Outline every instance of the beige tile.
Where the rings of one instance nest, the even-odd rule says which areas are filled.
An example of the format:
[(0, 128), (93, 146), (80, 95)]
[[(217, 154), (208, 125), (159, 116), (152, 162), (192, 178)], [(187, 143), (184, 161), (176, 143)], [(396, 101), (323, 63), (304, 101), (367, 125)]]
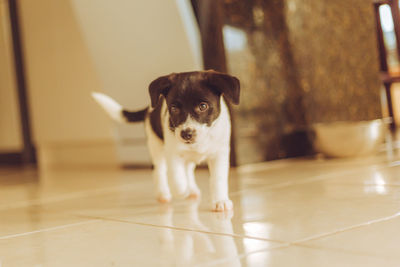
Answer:
[(398, 213), (394, 216), (387, 218), (382, 218), (379, 220), (365, 224), (343, 231), (314, 240), (302, 243), (304, 245), (321, 249), (338, 250), (354, 254), (367, 255), (389, 259), (397, 262), (397, 266), (400, 266), (400, 256), (399, 252), (400, 236), (400, 208)]
[[(255, 240), (250, 240), (223, 235), (214, 235), (197, 232), (139, 225), (112, 221), (95, 221), (66, 228), (7, 239), (0, 239), (0, 262), (5, 266), (192, 266), (229, 258), (233, 266), (240, 266), (240, 255), (251, 251), (276, 247), (277, 244)], [(251, 248), (247, 244), (252, 244)]]
[(232, 179), (239, 179), (239, 189), (256, 188), (265, 185), (270, 185), (275, 186), (317, 180), (334, 178), (349, 174), (356, 173), (365, 169), (369, 170), (387, 166), (394, 163), (390, 161), (384, 153), (378, 156), (370, 157), (365, 157), (350, 159), (293, 159), (247, 165), (239, 168), (233, 174)]
[(40, 180), (33, 182), (4, 185), (0, 187), (0, 236), (16, 235), (29, 232), (76, 223), (87, 220), (75, 215), (80, 210), (110, 210), (118, 208), (134, 209), (137, 213), (150, 207), (156, 207), (157, 203), (148, 191), (151, 187), (151, 179), (148, 171), (136, 171), (106, 170), (101, 171), (79, 170), (67, 171), (51, 172), (45, 175), (41, 174)]
[[(171, 205), (158, 205), (154, 199), (152, 181), (148, 179), (151, 171), (114, 171), (108, 172), (88, 171), (80, 172), (76, 171), (52, 172), (39, 187), (36, 195), (32, 194), (30, 200), (3, 204), (2, 220), (0, 224), (0, 235), (16, 234), (59, 225), (82, 221), (78, 215), (85, 215), (124, 219), (137, 222), (194, 229), (198, 229), (193, 221), (196, 217), (207, 226), (210, 232), (216, 232), (212, 225), (208, 225), (212, 216), (207, 205), (208, 191), (207, 172), (201, 169), (198, 173), (200, 184), (203, 189), (204, 196), (200, 204), (186, 201), (176, 201)], [(235, 226), (234, 233), (240, 236), (250, 236), (267, 240), (292, 241), (319, 234), (384, 216), (388, 216), (395, 211), (398, 203), (393, 200), (393, 195), (399, 191), (394, 187), (385, 195), (367, 194), (364, 187), (335, 184), (330, 185), (334, 180), (341, 179), (340, 175), (319, 181), (300, 184), (287, 184), (283, 182), (283, 186), (269, 188), (267, 183), (266, 188), (234, 193), (232, 198), (235, 204), (233, 220)], [(165, 221), (166, 213), (172, 213), (174, 220)], [(273, 176), (267, 170), (258, 174), (265, 177)], [(301, 165), (312, 166), (312, 162), (302, 161)], [(28, 189), (30, 185), (20, 185), (20, 188)], [(33, 213), (37, 221), (29, 219)], [(281, 178), (291, 179), (292, 175), (288, 175)], [(295, 178), (296, 168), (291, 168)], [(233, 192), (239, 188), (233, 185)], [(369, 175), (371, 171), (362, 169)], [(370, 203), (367, 205), (360, 205), (360, 203)], [(337, 217), (345, 219), (337, 221)], [(358, 210), (354, 215), (352, 210)]]
[[(79, 169), (61, 169), (41, 171), (38, 175), (32, 170), (0, 170), (0, 266), (111, 266), (140, 266), (139, 262), (144, 262), (150, 266), (159, 266), (161, 259), (171, 266), (213, 265), (218, 266), (265, 266), (265, 262), (273, 266), (304, 266), (396, 266), (397, 258), (396, 244), (400, 241), (397, 235), (398, 220), (379, 222), (399, 212), (400, 200), (400, 166), (398, 162), (388, 160), (382, 155), (377, 157), (333, 160), (320, 160), (302, 159), (278, 161), (239, 168), (231, 172), (230, 187), (231, 197), (235, 205), (234, 212), (220, 213), (210, 212), (208, 204), (208, 171), (203, 169), (197, 171), (197, 179), (203, 193), (201, 202), (182, 200), (165, 205), (158, 204), (154, 198), (151, 170)], [(210, 236), (216, 252), (197, 250), (199, 244), (209, 243)], [(17, 257), (23, 251), (28, 257)], [(88, 252), (86, 258), (80, 251)]]
[[(325, 267), (335, 267), (339, 266), (344, 267), (375, 267), (379, 266), (392, 267), (399, 266), (399, 261), (382, 257), (377, 257), (373, 255), (361, 253), (350, 253), (345, 251), (313, 248), (295, 246), (291, 246), (280, 249), (273, 249), (256, 253), (252, 253), (245, 257), (241, 258), (241, 266), (266, 266), (270, 267), (293, 266), (318, 267), (324, 266)], [(226, 262), (220, 262), (213, 266), (231, 266), (227, 260)]]
[[(332, 184), (329, 179), (319, 181), (258, 190), (247, 191), (232, 197), (234, 204), (234, 215), (232, 219), (234, 226), (234, 233), (240, 236), (244, 236), (284, 242), (290, 242), (335, 231), (344, 228), (395, 214), (400, 204), (400, 187), (390, 187), (385, 194), (367, 194), (363, 186), (349, 186), (345, 184)], [(82, 210), (79, 214), (122, 219), (134, 222), (149, 223), (191, 229), (198, 229), (196, 221), (200, 221), (210, 232), (219, 232), (212, 225), (208, 225), (213, 215), (210, 211), (205, 197), (200, 204), (184, 201), (173, 203), (170, 209), (160, 209), (138, 214), (133, 210), (119, 206), (119, 209), (99, 210)], [(169, 220), (165, 220), (166, 217), (173, 217)]]
[(344, 175), (328, 181), (327, 182), (335, 184), (344, 184), (357, 186), (361, 186), (366, 189), (366, 193), (374, 193), (374, 192), (383, 194), (387, 191), (387, 187), (396, 186), (400, 186), (400, 164), (394, 164), (387, 166), (379, 166), (365, 170), (354, 173), (349, 173), (348, 175)]
[(145, 192), (139, 183), (132, 185), (126, 185), (122, 187), (112, 188), (109, 191), (108, 188), (81, 192), (72, 192), (68, 194), (63, 194), (50, 197), (48, 196), (33, 200), (21, 202), (12, 202), (6, 205), (4, 204), (0, 210), (0, 238), (4, 236), (21, 234), (21, 233), (34, 231), (80, 222), (88, 219), (76, 215), (88, 211), (95, 213), (106, 214), (111, 211), (116, 210), (124, 211), (129, 210), (132, 214), (149, 212), (159, 207), (156, 201)]
[(151, 175), (149, 170), (123, 171), (116, 169), (101, 169), (99, 170), (90, 169), (58, 170), (47, 170), (38, 172), (34, 170), (10, 173), (2, 177), (3, 184), (1, 184), (0, 192), (0, 210), (15, 207), (25, 206), (31, 204), (43, 203), (55, 201), (59, 199), (65, 199), (88, 195), (92, 193), (97, 194), (100, 192), (111, 192), (130, 185), (140, 186), (150, 184), (152, 180)]
[[(29, 169), (17, 172), (10, 170), (4, 171), (5, 175), (0, 176), (1, 193), (0, 198), (0, 209), (28, 205), (32, 203), (44, 203), (87, 195), (116, 191), (129, 185), (141, 186), (147, 193), (153, 196), (153, 188), (151, 170), (147, 169), (139, 170), (125, 170), (102, 168), (96, 169), (91, 168), (87, 169), (57, 169), (36, 171)], [(373, 159), (369, 158), (348, 161), (340, 160), (289, 160), (249, 166), (231, 171), (230, 190), (232, 195), (238, 194), (244, 190), (272, 186), (286, 186), (290, 184), (334, 177), (351, 172), (358, 168), (368, 167)], [(203, 192), (208, 193), (208, 171), (200, 168), (197, 172), (197, 179)], [(375, 165), (384, 162), (384, 158), (375, 159)]]
[(5, 237), (23, 234), (29, 232), (33, 232), (42, 230), (71, 224), (80, 223), (84, 221), (88, 221), (88, 219), (79, 217), (64, 213), (63, 211), (57, 209), (53, 209), (46, 207), (34, 207), (36, 206), (27, 209), (23, 209), (9, 210), (5, 212), (0, 213), (0, 239)]

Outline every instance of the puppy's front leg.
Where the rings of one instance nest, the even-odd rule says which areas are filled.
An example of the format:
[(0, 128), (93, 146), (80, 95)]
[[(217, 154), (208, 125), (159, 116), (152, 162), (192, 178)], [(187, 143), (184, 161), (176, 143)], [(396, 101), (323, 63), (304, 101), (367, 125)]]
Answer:
[(197, 185), (196, 182), (194, 173), (196, 165), (195, 163), (187, 163), (186, 168), (186, 172), (188, 184), (188, 197), (192, 199), (198, 199), (200, 196), (200, 190)]
[(228, 186), (229, 164), (229, 149), (224, 149), (220, 151), (215, 155), (209, 158), (208, 163), (209, 168), (210, 172), (210, 188), (212, 208), (213, 211), (224, 211), (232, 209), (233, 207), (232, 201), (229, 199), (228, 192)]
[(174, 195), (181, 198), (186, 197), (188, 193), (187, 186), (186, 166), (183, 159), (177, 155), (169, 155), (167, 158), (168, 180), (170, 184), (170, 186)]
[(154, 165), (153, 176), (155, 181), (156, 187), (157, 198), (159, 202), (164, 203), (168, 203), (171, 199), (171, 195), (170, 190), (168, 185), (167, 172), (167, 164), (164, 158), (160, 159), (159, 157), (158, 159), (154, 161)]

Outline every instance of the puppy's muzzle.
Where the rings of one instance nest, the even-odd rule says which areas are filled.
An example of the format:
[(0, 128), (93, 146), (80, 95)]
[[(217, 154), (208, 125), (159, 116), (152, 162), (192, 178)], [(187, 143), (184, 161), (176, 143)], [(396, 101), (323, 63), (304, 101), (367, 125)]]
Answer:
[(193, 143), (195, 140), (196, 135), (196, 131), (189, 128), (182, 130), (180, 134), (180, 135), (185, 142), (186, 143)]

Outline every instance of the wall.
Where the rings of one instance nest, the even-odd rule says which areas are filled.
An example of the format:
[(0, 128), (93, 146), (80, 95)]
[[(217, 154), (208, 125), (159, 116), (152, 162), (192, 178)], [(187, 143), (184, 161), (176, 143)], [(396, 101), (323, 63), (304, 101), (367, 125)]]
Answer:
[[(150, 82), (160, 76), (174, 72), (202, 69), (201, 63), (200, 44), (194, 17), (187, 0), (167, 1), (155, 0), (137, 1), (79, 0), (73, 0), (72, 4), (83, 35), (101, 82), (102, 87), (98, 89), (112, 96), (124, 106), (130, 109), (141, 109), (149, 104), (149, 98), (147, 89)], [(130, 125), (116, 125), (115, 133), (119, 158), (124, 165), (135, 164), (150, 164), (142, 123)]]
[(56, 164), (62, 162), (77, 164), (81, 163), (114, 165), (124, 160), (124, 151), (119, 150), (121, 157), (117, 156), (115, 144), (127, 144), (123, 139), (125, 135), (137, 137), (138, 150), (132, 151), (139, 161), (144, 154), (144, 133), (142, 125), (119, 128), (111, 122), (90, 97), (91, 91), (103, 91), (111, 95), (127, 107), (132, 109), (145, 107), (148, 103), (147, 86), (156, 77), (170, 72), (198, 68), (195, 57), (181, 20), (176, 2), (155, 0), (143, 1), (86, 1), (20, 0), (23, 36), (26, 58), (29, 97), (31, 102), (35, 143), (38, 148), (41, 162)]
[[(90, 99), (90, 92), (102, 88), (92, 63), (86, 46), (80, 32), (80, 27), (76, 22), (69, 1), (61, 1), (41, 0), (37, 1), (19, 0), (22, 35), (22, 40), (24, 48), (28, 93), (30, 103), (34, 142), (39, 152), (39, 159), (41, 163), (51, 163), (56, 158), (53, 153), (62, 153), (74, 147), (78, 147), (83, 144), (87, 146), (102, 146), (109, 152), (113, 140), (108, 120), (100, 113), (95, 105)], [(114, 154), (104, 156), (102, 162), (116, 162)], [(86, 155), (82, 154), (82, 158), (76, 157), (77, 162), (94, 155)]]

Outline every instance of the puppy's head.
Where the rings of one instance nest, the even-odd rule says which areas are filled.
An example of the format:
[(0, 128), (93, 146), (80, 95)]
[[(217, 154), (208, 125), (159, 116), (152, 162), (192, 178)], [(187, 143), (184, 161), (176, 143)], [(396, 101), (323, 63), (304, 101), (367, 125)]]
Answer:
[(220, 102), (221, 95), (227, 100), (233, 104), (239, 104), (240, 88), (239, 80), (233, 76), (213, 71), (200, 71), (196, 72), (175, 73), (155, 79), (150, 85), (149, 90), (152, 108), (158, 105), (162, 96), (166, 99), (169, 115), (169, 127), (174, 132), (177, 139), (182, 142), (188, 144), (193, 144), (205, 137), (208, 133), (210, 127), (218, 117), (221, 111)]

